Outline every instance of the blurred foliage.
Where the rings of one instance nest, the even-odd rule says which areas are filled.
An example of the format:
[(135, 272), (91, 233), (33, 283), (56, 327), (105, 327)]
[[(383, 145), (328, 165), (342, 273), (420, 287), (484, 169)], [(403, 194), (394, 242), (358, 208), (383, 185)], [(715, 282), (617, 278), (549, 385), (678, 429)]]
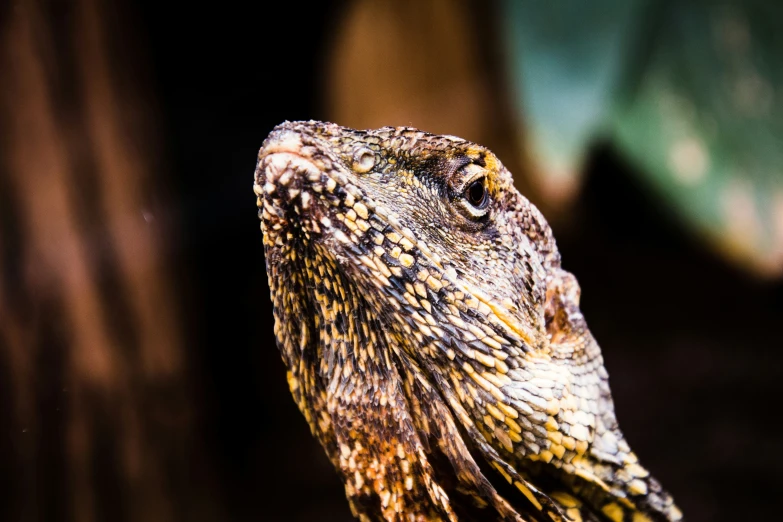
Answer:
[(530, 175), (544, 198), (557, 205), (568, 201), (577, 192), (581, 168), (591, 143), (607, 138), (638, 166), (637, 173), (689, 227), (710, 240), (722, 252), (760, 274), (776, 276), (783, 274), (783, 67), (783, 38), (775, 26), (783, 17), (783, 4), (776, 2), (725, 2), (646, 0), (598, 0), (586, 4), (574, 1), (524, 2), (505, 0), (501, 9), (515, 100), (528, 128), (527, 148), (534, 165)]

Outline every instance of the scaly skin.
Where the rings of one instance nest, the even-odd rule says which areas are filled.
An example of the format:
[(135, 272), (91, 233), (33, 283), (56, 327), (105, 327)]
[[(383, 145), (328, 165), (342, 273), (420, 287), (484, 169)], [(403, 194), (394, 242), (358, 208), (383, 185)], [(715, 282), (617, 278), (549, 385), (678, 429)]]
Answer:
[(254, 178), (275, 319), (275, 332), (294, 399), (343, 480), (353, 513), (362, 520), (414, 521), (457, 520), (609, 520), (614, 521), (681, 520), (682, 516), (670, 497), (638, 462), (620, 432), (600, 351), (578, 307), (580, 289), (574, 277), (560, 267), (560, 257), (546, 219), (513, 187), (511, 175), (488, 149), (454, 137), (432, 135), (410, 128), (387, 128), (363, 132), (314, 121), (283, 123), (270, 134), (260, 151)]

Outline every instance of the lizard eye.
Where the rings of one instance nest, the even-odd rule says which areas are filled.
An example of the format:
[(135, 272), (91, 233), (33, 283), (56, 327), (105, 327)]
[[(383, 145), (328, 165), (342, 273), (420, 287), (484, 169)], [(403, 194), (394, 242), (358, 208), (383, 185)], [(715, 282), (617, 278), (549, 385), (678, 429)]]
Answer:
[(478, 210), (484, 209), (487, 205), (489, 199), (486, 184), (485, 178), (483, 177), (470, 183), (465, 191), (465, 198), (470, 204)]
[(461, 213), (473, 224), (484, 221), (488, 217), (491, 198), (488, 183), (488, 173), (486, 169), (476, 163), (468, 163), (459, 167), (456, 176), (454, 190), (451, 194)]

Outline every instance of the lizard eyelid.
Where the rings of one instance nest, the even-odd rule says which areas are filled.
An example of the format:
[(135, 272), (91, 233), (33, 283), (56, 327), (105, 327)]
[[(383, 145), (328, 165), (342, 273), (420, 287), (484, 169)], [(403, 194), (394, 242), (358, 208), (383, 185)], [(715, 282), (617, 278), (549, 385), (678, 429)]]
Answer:
[(485, 217), (488, 213), (490, 198), (487, 186), (487, 171), (482, 167), (474, 163), (470, 163), (462, 167), (461, 171), (464, 177), (457, 192), (461, 206), (467, 211), (468, 217), (475, 220)]
[(481, 178), (486, 178), (488, 172), (482, 167), (474, 163), (469, 163), (461, 168), (460, 171), (463, 176), (457, 192), (464, 193), (467, 188), (475, 181)]

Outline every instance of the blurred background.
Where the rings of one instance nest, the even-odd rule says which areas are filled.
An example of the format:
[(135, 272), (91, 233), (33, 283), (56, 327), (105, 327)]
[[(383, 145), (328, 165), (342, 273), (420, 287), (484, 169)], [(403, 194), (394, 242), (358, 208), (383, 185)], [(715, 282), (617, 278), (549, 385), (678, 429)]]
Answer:
[(0, 521), (350, 521), (341, 485), (290, 397), (272, 332), (272, 317), (252, 181), (257, 151), (271, 128), (284, 120), (323, 119), (358, 128), (404, 125), (461, 136), (490, 147), (512, 171), (518, 188), (543, 210), (553, 227), (565, 263), (582, 284), (582, 308), (604, 353), (621, 425), (637, 454), (670, 491), (690, 521), (770, 519), (779, 511), (783, 437), (778, 413), (783, 375), (783, 42), (781, 3), (625, 0), (535, 2), (446, 0), (360, 1), (164, 7), (157, 1), (10, 0), (0, 7)]

